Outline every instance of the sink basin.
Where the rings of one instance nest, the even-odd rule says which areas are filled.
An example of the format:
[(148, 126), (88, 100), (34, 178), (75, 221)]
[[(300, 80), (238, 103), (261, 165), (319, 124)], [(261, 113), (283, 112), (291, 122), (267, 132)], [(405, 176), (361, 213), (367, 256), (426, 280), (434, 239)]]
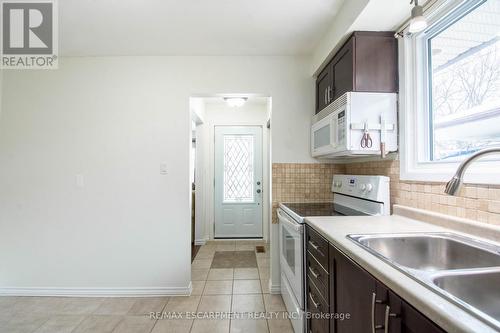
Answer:
[(478, 244), (474, 241), (457, 235), (445, 234), (411, 234), (399, 235), (396, 234), (392, 235), (365, 235), (351, 236), (351, 238), (370, 250), (370, 251), (395, 263), (408, 268), (430, 272), (441, 270), (450, 270), (500, 266), (500, 254), (493, 249), (485, 248), (480, 248)]
[(371, 253), (390, 264), (403, 273), (454, 303), (491, 326), (500, 331), (500, 247), (468, 237), (450, 233), (409, 233), (407, 234), (368, 234), (348, 235), (347, 237)]
[(433, 279), (433, 283), (438, 287), (491, 317), (500, 322), (500, 272), (483, 271), (485, 272), (472, 272), (439, 276)]

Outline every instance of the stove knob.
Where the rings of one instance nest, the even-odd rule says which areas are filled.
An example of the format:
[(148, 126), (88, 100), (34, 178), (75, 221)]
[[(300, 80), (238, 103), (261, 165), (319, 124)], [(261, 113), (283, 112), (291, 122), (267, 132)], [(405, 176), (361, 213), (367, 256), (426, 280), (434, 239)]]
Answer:
[(371, 192), (373, 189), (373, 185), (371, 184), (367, 184), (366, 186), (366, 190), (367, 192)]
[(365, 184), (361, 184), (360, 183), (359, 188), (362, 192), (365, 192), (367, 188)]
[(338, 181), (337, 185), (340, 189), (342, 186), (342, 181)]

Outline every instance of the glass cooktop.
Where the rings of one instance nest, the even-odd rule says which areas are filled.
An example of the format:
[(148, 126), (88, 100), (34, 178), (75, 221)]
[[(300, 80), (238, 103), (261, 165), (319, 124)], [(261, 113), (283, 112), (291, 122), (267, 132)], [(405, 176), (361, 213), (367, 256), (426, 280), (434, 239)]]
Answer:
[(330, 216), (341, 215), (335, 211), (335, 204), (331, 202), (327, 202), (325, 203), (285, 203), (284, 205), (298, 215), (302, 217), (317, 216)]
[(355, 210), (351, 208), (330, 202), (314, 202), (312, 203), (284, 203), (283, 205), (297, 215), (303, 218), (305, 217), (324, 216), (354, 216), (367, 215), (363, 213)]

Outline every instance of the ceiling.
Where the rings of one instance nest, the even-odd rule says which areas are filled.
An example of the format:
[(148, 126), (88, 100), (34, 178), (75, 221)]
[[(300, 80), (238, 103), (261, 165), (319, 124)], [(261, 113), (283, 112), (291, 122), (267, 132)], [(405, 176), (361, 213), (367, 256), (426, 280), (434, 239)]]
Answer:
[(59, 0), (59, 53), (64, 56), (152, 55), (299, 55), (310, 54), (330, 25), (344, 0), (207, 0), (180, 1), (176, 0)]

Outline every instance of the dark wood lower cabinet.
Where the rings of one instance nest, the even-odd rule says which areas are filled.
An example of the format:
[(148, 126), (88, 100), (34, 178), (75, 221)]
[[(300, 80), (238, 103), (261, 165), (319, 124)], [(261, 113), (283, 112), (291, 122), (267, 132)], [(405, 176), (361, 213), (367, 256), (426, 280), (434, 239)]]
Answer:
[(418, 333), (422, 332), (437, 333), (441, 333), (446, 332), (443, 330), (430, 320), (419, 312), (409, 304), (403, 301), (402, 300), (401, 315), (401, 332), (406, 333)]
[(330, 269), (334, 268), (335, 274), (331, 279), (330, 288), (330, 295), (336, 294), (332, 312), (338, 315), (349, 315), (349, 320), (335, 320), (330, 325), (330, 332), (341, 333), (371, 333), (375, 332), (404, 333), (444, 333), (444, 331), (393, 292), (336, 248), (330, 245), (329, 257), (330, 261)]
[(341, 320), (337, 320), (336, 332), (370, 332), (371, 328), (371, 302), (372, 296), (375, 292), (376, 282), (370, 275), (355, 265), (347, 258), (337, 253), (335, 262), (336, 266), (335, 286), (336, 292), (336, 305), (335, 312), (339, 314), (350, 314), (349, 319)]
[(444, 333), (444, 331), (393, 292), (336, 248), (330, 245), (329, 257), (330, 261), (330, 269), (334, 268), (335, 272), (330, 284), (330, 295), (333, 289), (336, 295), (332, 311), (338, 315), (349, 315), (349, 320), (335, 320), (330, 326), (330, 332), (341, 333), (371, 333), (375, 332), (404, 333)]
[[(421, 333), (445, 333), (442, 329), (422, 314), (334, 246), (329, 245), (328, 257), (329, 263), (325, 268), (328, 272), (329, 285), (325, 293), (324, 286), (317, 287), (315, 285), (325, 280), (314, 278), (318, 273), (306, 275), (306, 299), (307, 310), (313, 314), (318, 313), (329, 313), (334, 319), (309, 319), (307, 333)], [(306, 260), (312, 263), (313, 272), (319, 271), (324, 266), (316, 267), (317, 261), (312, 260), (316, 258), (308, 252), (308, 256), (313, 258)], [(307, 232), (312, 232), (309, 226)], [(313, 231), (315, 236), (320, 235)]]

